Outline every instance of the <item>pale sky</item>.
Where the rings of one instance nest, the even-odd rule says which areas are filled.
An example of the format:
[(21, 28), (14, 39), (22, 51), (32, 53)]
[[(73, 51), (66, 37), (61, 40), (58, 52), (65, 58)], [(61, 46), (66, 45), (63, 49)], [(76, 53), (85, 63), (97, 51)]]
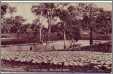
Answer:
[[(14, 13), (14, 17), (16, 15), (21, 15), (22, 16), (27, 20), (26, 23), (32, 23), (32, 20), (36, 18), (36, 17), (33, 13), (32, 15), (31, 9), (32, 5), (36, 5), (39, 3), (26, 3), (28, 2), (24, 3), (15, 3), (17, 2), (13, 3), (10, 2), (9, 5), (12, 6), (16, 7), (17, 11), (18, 12)], [(112, 3), (96, 3), (98, 2), (95, 3), (97, 7), (101, 7), (105, 9), (106, 10), (112, 10)], [(45, 22), (46, 24), (47, 20), (42, 20), (44, 24)], [(7, 16), (10, 16), (8, 13)], [(77, 3), (72, 3), (75, 4)], [(44, 19), (44, 18), (43, 17), (43, 19)]]

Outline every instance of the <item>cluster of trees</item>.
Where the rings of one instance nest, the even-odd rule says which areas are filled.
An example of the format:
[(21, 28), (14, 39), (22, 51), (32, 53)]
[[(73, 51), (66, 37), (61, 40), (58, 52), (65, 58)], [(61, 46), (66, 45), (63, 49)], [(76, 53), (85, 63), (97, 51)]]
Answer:
[[(26, 20), (21, 16), (13, 16), (13, 13), (16, 12), (16, 8), (15, 7), (11, 7), (7, 4), (2, 4), (1, 7), (1, 16), (3, 20), (2, 24), (2, 28), (1, 29), (2, 33), (19, 33), (34, 32), (34, 36), (37, 32), (39, 34), (41, 42), (45, 40), (51, 40), (52, 38), (53, 37), (57, 37), (59, 39), (64, 39), (64, 42), (66, 39), (70, 39), (78, 41), (80, 38), (80, 31), (83, 30), (83, 31), (88, 30), (90, 31), (90, 43), (92, 46), (93, 42), (93, 32), (105, 35), (105, 36), (111, 34), (111, 25), (112, 27), (111, 20), (111, 11), (105, 11), (101, 8), (97, 8), (94, 4), (91, 4), (79, 3), (77, 6), (69, 5), (69, 3), (40, 3), (40, 4), (32, 6), (31, 11), (34, 15), (36, 15), (38, 19), (35, 19), (32, 24), (24, 24), (24, 23)], [(40, 21), (41, 16), (45, 17), (48, 21), (48, 28), (43, 27)], [(61, 21), (56, 24), (53, 24), (52, 21), (55, 17), (59, 18), (60, 20)], [(4, 18), (5, 13), (6, 14), (8, 8), (9, 12), (12, 16), (8, 18)], [(54, 38), (52, 39), (55, 40)]]

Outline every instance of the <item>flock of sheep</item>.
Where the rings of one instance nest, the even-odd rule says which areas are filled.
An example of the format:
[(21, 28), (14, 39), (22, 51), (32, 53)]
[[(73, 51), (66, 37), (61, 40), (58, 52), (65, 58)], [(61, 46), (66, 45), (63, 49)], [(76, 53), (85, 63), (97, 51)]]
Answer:
[(2, 54), (1, 58), (3, 61), (3, 63), (7, 61), (6, 60), (13, 64), (14, 66), (14, 62), (17, 66), (18, 63), (28, 64), (31, 66), (28, 67), (32, 67), (30, 64), (31, 64), (39, 68), (39, 69), (44, 68), (50, 69), (49, 68), (57, 69), (55, 68), (60, 69), (70, 69), (76, 71), (89, 71), (91, 70), (96, 71), (107, 72), (111, 72), (112, 58), (112, 57), (111, 53), (94, 52), (88, 51), (59, 51), (61, 52), (57, 51), (53, 51), (49, 52), (48, 51), (44, 52), (33, 52), (29, 51), (15, 52), (16, 51), (12, 52), (8, 51), (8, 52), (4, 50), (1, 54)]

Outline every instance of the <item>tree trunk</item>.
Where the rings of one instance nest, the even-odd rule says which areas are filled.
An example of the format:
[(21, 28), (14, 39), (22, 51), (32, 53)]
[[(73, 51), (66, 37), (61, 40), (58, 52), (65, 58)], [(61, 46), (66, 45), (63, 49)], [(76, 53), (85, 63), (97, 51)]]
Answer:
[(40, 34), (40, 41), (42, 44), (42, 27), (40, 27), (40, 32), (39, 30)]
[(51, 30), (51, 26), (49, 22), (48, 34), (48, 41), (52, 40), (50, 38)]
[(94, 45), (93, 44), (93, 29), (94, 28), (90, 27), (90, 46)]
[(64, 50), (66, 47), (66, 38), (65, 27), (65, 22), (64, 25), (64, 36), (63, 34), (64, 38)]
[[(39, 28), (40, 38), (40, 43), (42, 43), (42, 24), (40, 24), (40, 30)], [(41, 16), (42, 16), (42, 10), (41, 12)], [(41, 18), (42, 17), (40, 17), (40, 18)]]
[(64, 30), (64, 50), (66, 47), (66, 35)]
[[(52, 14), (49, 15), (51, 16), (48, 16), (48, 41), (52, 40), (50, 38), (51, 30), (51, 26)], [(49, 12), (51, 13), (51, 11)], [(47, 43), (48, 45), (48, 42)]]

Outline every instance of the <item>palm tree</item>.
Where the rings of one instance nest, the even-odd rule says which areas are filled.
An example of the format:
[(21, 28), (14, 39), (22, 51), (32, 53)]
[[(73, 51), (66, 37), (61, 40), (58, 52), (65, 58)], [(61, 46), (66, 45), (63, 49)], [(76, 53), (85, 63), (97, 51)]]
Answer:
[[(64, 34), (63, 32), (64, 36), (64, 50), (66, 47), (66, 42), (67, 38), (69, 38), (70, 37), (73, 43), (73, 39), (76, 39), (77, 42), (80, 37), (80, 33), (79, 28), (80, 28), (79, 23), (80, 25), (79, 20), (77, 20), (75, 11), (75, 7), (73, 6), (66, 6), (69, 4), (62, 4), (62, 8), (60, 8), (56, 10), (57, 12), (56, 13), (58, 17), (59, 15), (59, 17), (64, 23), (63, 22), (64, 26), (63, 28), (64, 30)], [(76, 35), (76, 36), (73, 35), (77, 34)], [(67, 8), (66, 9), (66, 7), (67, 7)], [(78, 27), (78, 28), (77, 29), (77, 27)]]
[[(89, 34), (90, 36), (90, 46), (93, 45), (93, 28), (96, 23), (95, 24), (96, 16), (95, 15), (97, 11), (96, 8), (97, 10), (96, 6), (97, 5), (95, 5), (91, 3), (89, 4), (82, 4), (82, 5), (81, 9), (82, 8), (81, 14), (82, 12), (83, 16), (83, 21), (85, 22), (85, 26), (86, 24), (90, 32)], [(81, 4), (79, 5), (80, 7), (81, 5)]]
[[(32, 9), (31, 9), (33, 13), (36, 13), (34, 14), (38, 16), (42, 16), (48, 19), (48, 42), (50, 40), (51, 28), (52, 23), (51, 20), (52, 20), (54, 16), (53, 15), (55, 6), (54, 3), (41, 3), (41, 4), (34, 6), (32, 6)], [(42, 43), (42, 25), (41, 27), (42, 24), (40, 22), (40, 40)], [(40, 18), (42, 17), (38, 17)]]
[(67, 23), (69, 20), (68, 13), (66, 9), (65, 10), (65, 6), (69, 5), (66, 3), (67, 4), (63, 3), (60, 3), (56, 5), (57, 7), (55, 13), (55, 15), (59, 17), (62, 22), (63, 25), (62, 30), (63, 28), (63, 33), (64, 45), (64, 49), (66, 49), (66, 39), (67, 41), (66, 35)]
[(45, 10), (44, 6), (45, 5), (42, 4), (33, 6), (32, 7), (31, 9), (33, 13), (37, 16), (38, 16), (39, 19), (37, 20), (36, 18), (35, 23), (36, 25), (38, 23), (40, 30), (39, 29), (40, 34), (39, 32), (40, 36), (40, 41), (42, 44), (42, 26), (40, 25), (43, 25), (39, 22), (42, 22), (40, 20), (42, 16), (46, 16), (46, 14), (44, 14)]

